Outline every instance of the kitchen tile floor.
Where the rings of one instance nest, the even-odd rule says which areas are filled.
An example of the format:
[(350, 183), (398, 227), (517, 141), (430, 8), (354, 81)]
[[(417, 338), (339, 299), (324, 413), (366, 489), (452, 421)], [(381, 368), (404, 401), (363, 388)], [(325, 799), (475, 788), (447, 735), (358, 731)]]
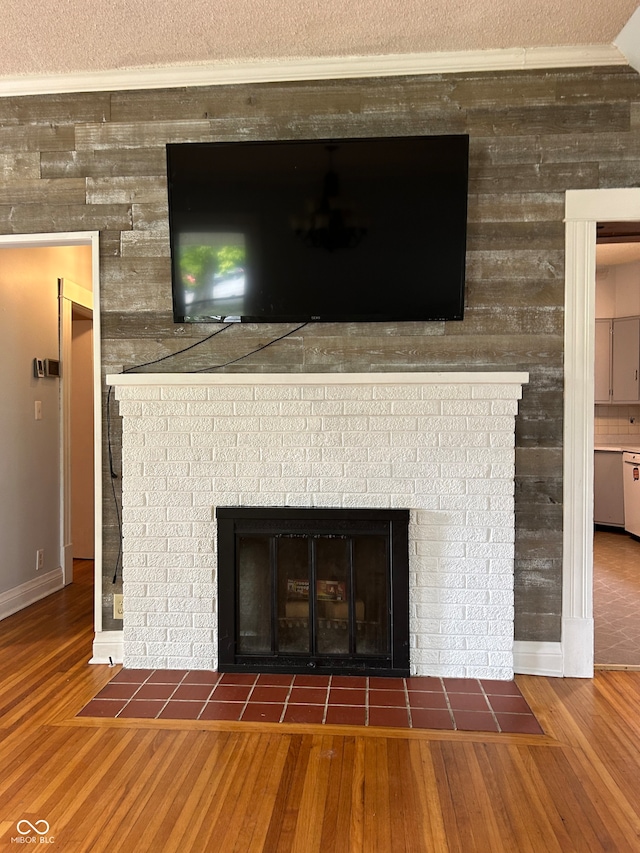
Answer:
[(594, 587), (595, 665), (640, 666), (640, 542), (623, 532), (596, 530), (594, 538)]
[(514, 681), (502, 681), (424, 677), (400, 678), (262, 674), (234, 674), (203, 671), (147, 670), (122, 669), (78, 714), (83, 717), (225, 721), (321, 724), (539, 734), (543, 731)]

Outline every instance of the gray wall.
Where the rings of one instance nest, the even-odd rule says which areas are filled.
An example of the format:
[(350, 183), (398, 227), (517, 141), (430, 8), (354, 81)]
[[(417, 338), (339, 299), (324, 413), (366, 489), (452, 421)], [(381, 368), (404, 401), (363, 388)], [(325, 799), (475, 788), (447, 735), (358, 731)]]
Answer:
[[(559, 641), (561, 605), (562, 433), (564, 242), (564, 194), (567, 189), (637, 186), (640, 179), (640, 79), (635, 72), (619, 69), (464, 75), (403, 79), (264, 85), (0, 100), (0, 231), (101, 230), (101, 300), (104, 372), (112, 372), (174, 352), (210, 332), (212, 328), (176, 326), (172, 323), (164, 150), (165, 142), (370, 135), (470, 133), (471, 161), (466, 317), (462, 324), (314, 325), (232, 368), (244, 371), (319, 371), (511, 369), (531, 372), (517, 422), (516, 638), (522, 640)], [(185, 355), (159, 364), (155, 370), (174, 371), (204, 367), (235, 357), (285, 331), (276, 327), (237, 327)], [(117, 527), (109, 477), (105, 483), (105, 629), (121, 625), (110, 623), (111, 578), (117, 554)], [(117, 417), (112, 417), (115, 458), (119, 462)]]

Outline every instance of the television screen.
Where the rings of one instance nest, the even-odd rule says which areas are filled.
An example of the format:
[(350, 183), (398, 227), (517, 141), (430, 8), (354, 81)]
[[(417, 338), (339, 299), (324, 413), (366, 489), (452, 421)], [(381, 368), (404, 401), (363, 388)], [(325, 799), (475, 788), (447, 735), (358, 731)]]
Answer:
[(168, 186), (174, 322), (255, 322), (457, 320), (463, 318), (468, 178), (468, 135), (294, 141), (173, 144), (167, 146)]

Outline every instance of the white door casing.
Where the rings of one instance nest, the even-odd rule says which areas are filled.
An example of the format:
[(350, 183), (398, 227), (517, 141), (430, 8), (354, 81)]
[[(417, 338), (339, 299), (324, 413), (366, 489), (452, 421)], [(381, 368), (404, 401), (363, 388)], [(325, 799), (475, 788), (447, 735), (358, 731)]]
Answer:
[(565, 277), (564, 406), (563, 544), (562, 673), (566, 677), (592, 677), (594, 669), (593, 580), (593, 500), (595, 292), (596, 227), (598, 222), (640, 220), (640, 188), (567, 191), (565, 209), (566, 238)]

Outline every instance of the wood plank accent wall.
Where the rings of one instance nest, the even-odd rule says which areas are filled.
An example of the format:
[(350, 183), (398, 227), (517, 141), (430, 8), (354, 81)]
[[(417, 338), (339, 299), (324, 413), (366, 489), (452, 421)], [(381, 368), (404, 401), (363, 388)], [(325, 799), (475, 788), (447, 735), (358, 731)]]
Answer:
[[(229, 369), (238, 371), (523, 370), (531, 372), (517, 421), (516, 543), (516, 639), (552, 641), (560, 640), (561, 592), (563, 330), (564, 268), (564, 192), (569, 189), (637, 186), (640, 180), (640, 78), (633, 70), (615, 68), (273, 84), (0, 99), (0, 233), (29, 233), (99, 229), (101, 233), (101, 298), (104, 373), (111, 373), (173, 353), (213, 331), (210, 326), (179, 326), (172, 323), (164, 145), (169, 142), (375, 135), (470, 133), (471, 141), (470, 197), (466, 314), (464, 323), (316, 324)], [(205, 368), (241, 355), (287, 330), (281, 326), (236, 327), (200, 347), (157, 366), (164, 372)], [(105, 486), (104, 520), (105, 630), (121, 626), (111, 621), (112, 575), (118, 549), (118, 532), (109, 479)], [(112, 431), (116, 461), (119, 465), (119, 424), (114, 405)]]

